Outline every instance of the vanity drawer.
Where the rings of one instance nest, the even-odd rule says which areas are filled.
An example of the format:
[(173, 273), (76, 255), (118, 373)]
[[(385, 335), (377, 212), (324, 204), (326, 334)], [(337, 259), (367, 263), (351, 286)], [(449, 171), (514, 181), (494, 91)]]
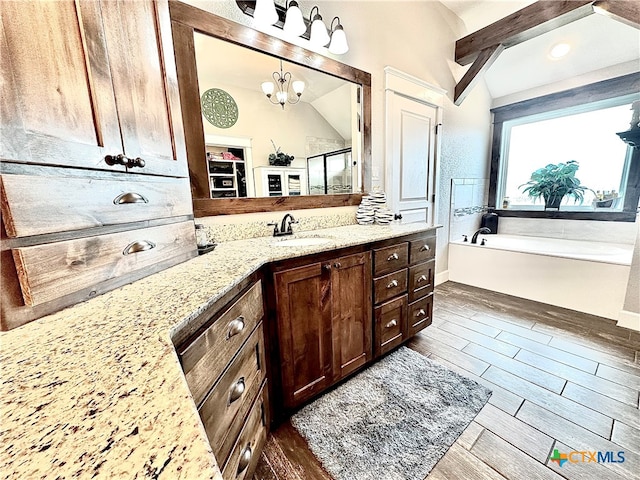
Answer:
[(378, 276), (387, 273), (406, 267), (408, 265), (409, 251), (409, 242), (404, 242), (392, 246), (379, 249), (374, 249), (374, 276)]
[(206, 397), (199, 410), (200, 415), (216, 458), (221, 465), (225, 462), (241, 429), (245, 418), (265, 378), (263, 327), (261, 322)]
[(403, 340), (403, 330), (406, 323), (407, 307), (407, 295), (386, 303), (380, 306), (375, 309), (375, 344), (376, 356), (383, 354), (401, 344)]
[(120, 180), (91, 178), (5, 174), (0, 177), (1, 182), (0, 205), (7, 235), (12, 238), (85, 229), (117, 224), (188, 215), (192, 215), (192, 205), (188, 178), (141, 180), (131, 178)]
[(436, 246), (436, 235), (418, 240), (414, 240), (410, 242), (410, 263), (413, 265), (435, 258)]
[(413, 302), (415, 300), (433, 292), (434, 286), (434, 277), (435, 259), (421, 264), (413, 266), (409, 268), (409, 302)]
[(245, 423), (235, 443), (232, 451), (226, 463), (222, 463), (222, 476), (224, 480), (241, 480), (250, 479), (256, 467), (260, 457), (260, 453), (263, 447), (267, 437), (268, 415), (268, 407), (267, 388), (266, 383), (261, 392), (253, 405)]
[(196, 405), (200, 405), (204, 397), (264, 315), (262, 291), (262, 282), (257, 282), (230, 307), (225, 311), (204, 331), (190, 344), (178, 354), (186, 377), (187, 383), (195, 401)]
[(409, 337), (414, 335), (424, 328), (432, 324), (433, 295), (429, 295), (414, 302), (409, 305), (408, 309), (407, 324), (408, 332), (407, 336)]
[(192, 257), (195, 250), (195, 232), (192, 220), (168, 225), (138, 229), (117, 233), (12, 249), (13, 256), (25, 304), (29, 306), (39, 305), (111, 279), (125, 276), (150, 267), (158, 263), (174, 260), (178, 263)]
[(407, 281), (408, 272), (406, 268), (397, 271), (374, 280), (374, 303), (378, 304), (406, 292), (407, 288)]

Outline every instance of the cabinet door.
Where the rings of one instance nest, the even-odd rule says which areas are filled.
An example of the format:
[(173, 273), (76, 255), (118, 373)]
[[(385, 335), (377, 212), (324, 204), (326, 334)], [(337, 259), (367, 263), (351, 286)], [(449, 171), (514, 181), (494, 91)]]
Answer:
[(118, 121), (99, 3), (91, 0), (83, 1), (62, 0), (54, 2), (36, 1), (3, 1), (0, 31), (0, 114), (2, 121), (0, 132), (0, 159), (32, 163), (108, 169), (114, 171), (125, 171), (123, 166), (107, 166), (104, 160), (105, 154), (116, 155), (122, 151)]
[(101, 7), (113, 80), (113, 84), (122, 134), (125, 155), (130, 158), (142, 158), (146, 164), (143, 168), (133, 167), (132, 172), (181, 176), (188, 176), (186, 152), (179, 97), (168, 4), (166, 0), (110, 0), (102, 2)]
[(274, 279), (278, 309), (277, 317), (284, 402), (286, 407), (294, 407), (331, 385), (332, 346), (330, 268), (325, 268), (328, 264), (315, 263), (310, 265), (286, 270), (275, 274)]
[(366, 252), (338, 258), (333, 262), (331, 278), (332, 309), (333, 353), (333, 368), (334, 380), (342, 378), (363, 365), (371, 359), (372, 349), (371, 332), (372, 328), (371, 275), (371, 252)]

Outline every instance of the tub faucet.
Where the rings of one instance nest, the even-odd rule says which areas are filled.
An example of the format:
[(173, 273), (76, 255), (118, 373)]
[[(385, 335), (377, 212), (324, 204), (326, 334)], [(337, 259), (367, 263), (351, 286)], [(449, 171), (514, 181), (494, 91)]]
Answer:
[(482, 227), (473, 234), (470, 244), (477, 244), (477, 238), (479, 234), (490, 234), (491, 232), (491, 230), (490, 229), (486, 227)]

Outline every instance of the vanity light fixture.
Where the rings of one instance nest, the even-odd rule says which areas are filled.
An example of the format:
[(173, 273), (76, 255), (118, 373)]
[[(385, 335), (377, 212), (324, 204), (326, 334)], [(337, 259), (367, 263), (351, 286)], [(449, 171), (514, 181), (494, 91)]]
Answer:
[(295, 0), (290, 0), (286, 12), (286, 16), (283, 28), (284, 32), (294, 37), (303, 35), (307, 29), (303, 16), (298, 4)]
[[(310, 12), (311, 24), (311, 32), (310, 41), (314, 46), (321, 47), (325, 46), (329, 43), (330, 39), (327, 28), (322, 19), (322, 17), (319, 13), (319, 10), (317, 6), (314, 6)], [(314, 8), (316, 11), (315, 17), (313, 14)]]
[(274, 0), (256, 0), (255, 8), (253, 16), (255, 25), (264, 26), (273, 25), (279, 20), (279, 16), (275, 5)]
[[(295, 104), (299, 102), (305, 87), (304, 81), (292, 81), (292, 76), (290, 72), (283, 72), (282, 60), (280, 60), (280, 72), (273, 72), (272, 76), (275, 82), (265, 82), (261, 84), (262, 90), (272, 104), (276, 105), (280, 104), (283, 110), (286, 103)], [(289, 88), (292, 88), (296, 96), (293, 100), (289, 98)], [(275, 99), (272, 97), (275, 90)]]
[[(334, 17), (331, 23), (331, 28), (330, 43), (328, 48), (330, 53), (336, 54), (340, 55), (346, 53), (349, 49), (345, 33), (340, 21), (339, 17)], [(337, 19), (337, 24), (334, 28), (334, 23)]]

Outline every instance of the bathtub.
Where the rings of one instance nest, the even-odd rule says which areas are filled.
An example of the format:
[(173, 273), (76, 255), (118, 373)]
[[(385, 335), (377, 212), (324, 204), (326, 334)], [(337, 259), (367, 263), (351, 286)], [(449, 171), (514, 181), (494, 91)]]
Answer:
[[(616, 320), (623, 309), (633, 250), (633, 245), (498, 234), (494, 235), (479, 235), (477, 244), (473, 245), (468, 242), (454, 241), (449, 244), (449, 280)], [(486, 245), (479, 245), (484, 237)]]

